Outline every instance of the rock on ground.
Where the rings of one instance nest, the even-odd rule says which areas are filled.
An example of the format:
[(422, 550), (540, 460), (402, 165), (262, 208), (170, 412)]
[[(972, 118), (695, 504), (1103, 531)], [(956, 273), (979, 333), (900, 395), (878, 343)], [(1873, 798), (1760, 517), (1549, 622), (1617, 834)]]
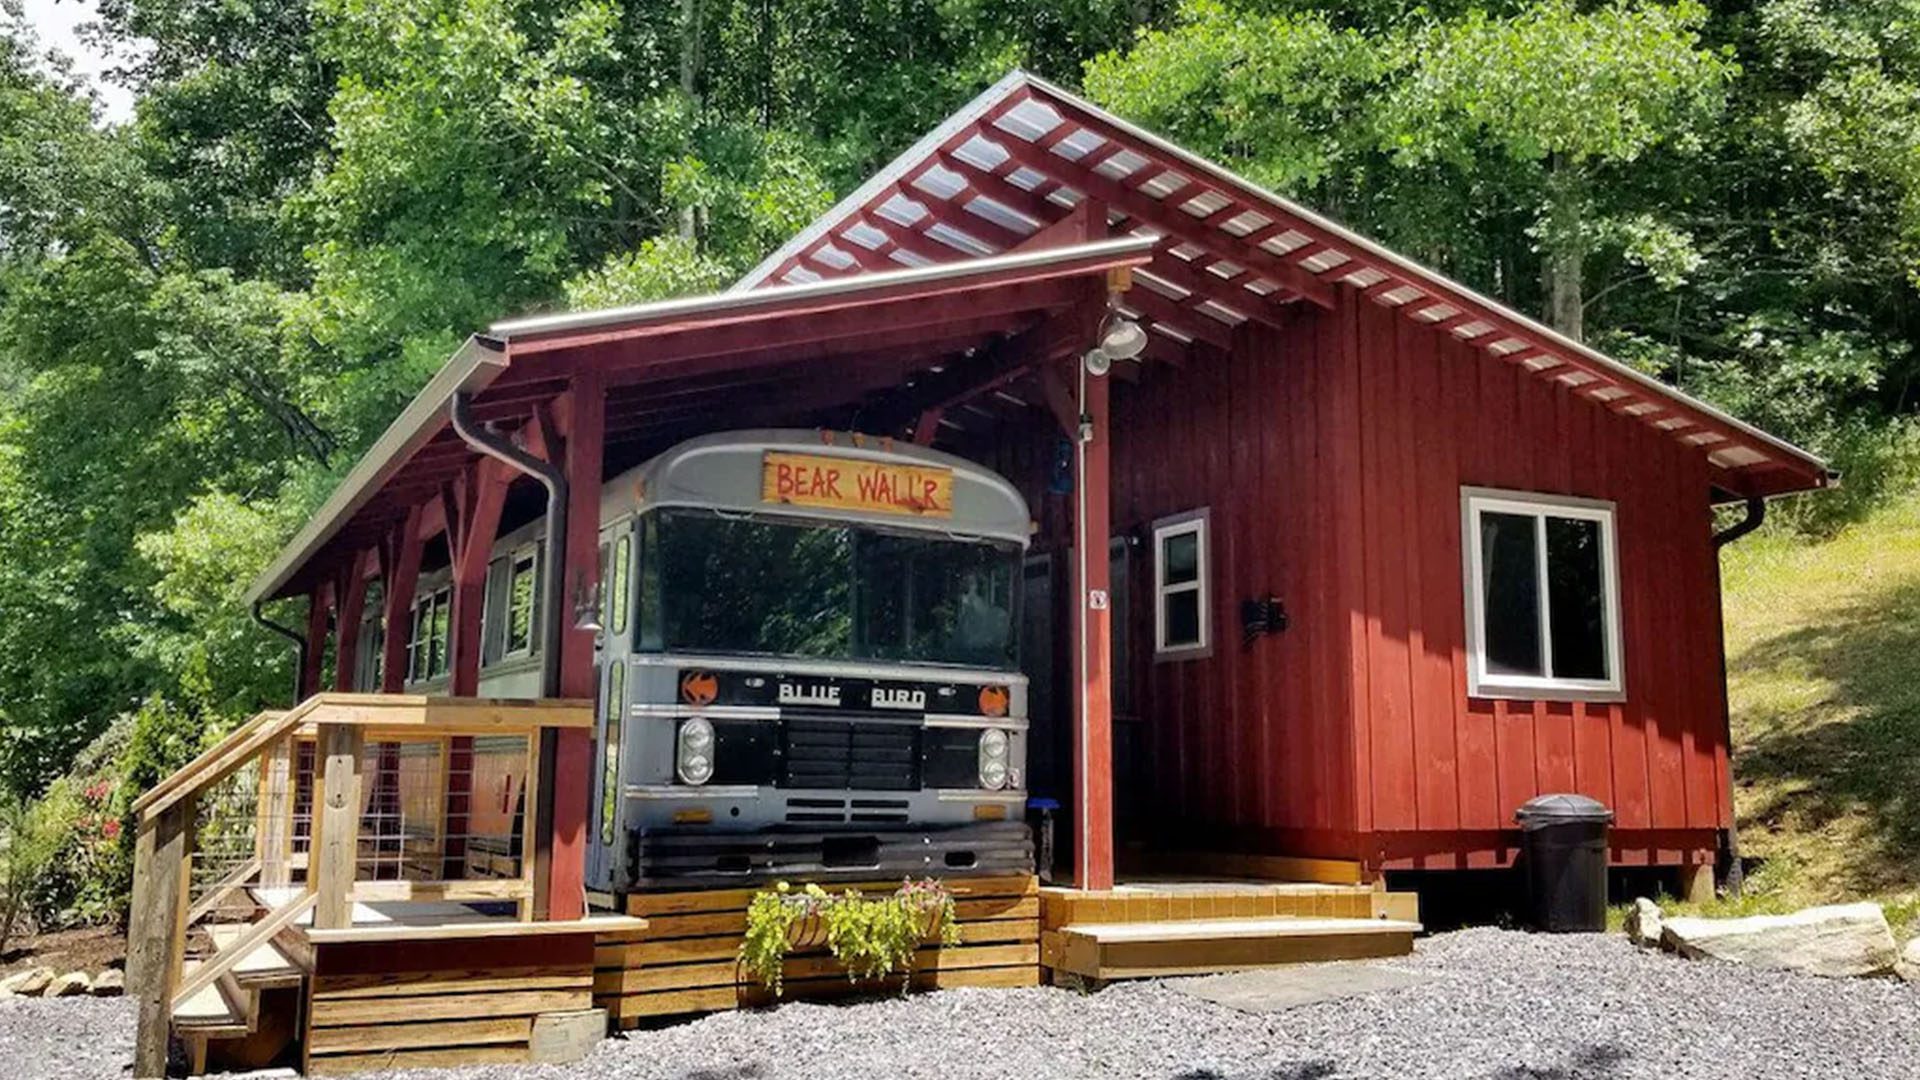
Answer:
[(1634, 944), (1647, 948), (1660, 948), (1663, 932), (1663, 915), (1658, 905), (1648, 898), (1640, 897), (1635, 900), (1627, 915), (1625, 927), (1627, 936)]
[(1664, 922), (1663, 942), (1687, 958), (1709, 958), (1834, 977), (1862, 976), (1891, 973), (1897, 958), (1896, 946), (1882, 909), (1876, 903), (1861, 903), (1810, 908), (1789, 915), (1720, 919), (1677, 917)]
[(1920, 937), (1908, 943), (1897, 967), (1898, 974), (1905, 980), (1911, 983), (1920, 984)]
[(102, 971), (92, 979), (91, 993), (96, 996), (104, 997), (119, 996), (125, 993), (124, 971), (110, 968)]
[(0, 981), (0, 991), (10, 994), (25, 996), (36, 996), (42, 994), (55, 977), (55, 972), (50, 969), (42, 967), (35, 967), (13, 974)]
[(91, 980), (86, 973), (76, 971), (57, 976), (48, 984), (43, 993), (45, 997), (54, 998), (88, 995), (92, 988)]

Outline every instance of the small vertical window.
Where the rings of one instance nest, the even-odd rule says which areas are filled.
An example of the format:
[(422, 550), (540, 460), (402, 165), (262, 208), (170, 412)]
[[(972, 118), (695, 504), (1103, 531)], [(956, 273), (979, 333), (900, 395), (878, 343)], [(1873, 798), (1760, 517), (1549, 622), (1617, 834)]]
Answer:
[(448, 669), (448, 649), (450, 626), (450, 588), (443, 586), (416, 599), (413, 617), (413, 632), (409, 647), (409, 674), (411, 681), (427, 681), (444, 675)]
[(1600, 698), (1617, 696), (1622, 687), (1617, 561), (1613, 504), (1597, 501), (1467, 488), (1462, 495), (1470, 692), (1477, 696), (1533, 698)]
[(603, 772), (601, 780), (600, 831), (603, 845), (612, 845), (615, 841), (619, 792), (619, 770), (620, 748), (624, 714), (625, 660), (616, 660), (609, 669), (607, 684), (607, 698), (602, 732), (603, 752)]
[(610, 631), (617, 634), (624, 634), (628, 626), (631, 601), (631, 589), (630, 568), (632, 560), (632, 541), (630, 532), (623, 530), (614, 546), (607, 585), (611, 607)]
[(534, 619), (538, 560), (537, 549), (529, 548), (513, 556), (508, 575), (505, 654), (510, 655), (526, 654), (532, 650), (534, 635)]
[(1208, 511), (1202, 510), (1155, 522), (1153, 529), (1154, 552), (1155, 652), (1157, 659), (1197, 658), (1209, 654)]

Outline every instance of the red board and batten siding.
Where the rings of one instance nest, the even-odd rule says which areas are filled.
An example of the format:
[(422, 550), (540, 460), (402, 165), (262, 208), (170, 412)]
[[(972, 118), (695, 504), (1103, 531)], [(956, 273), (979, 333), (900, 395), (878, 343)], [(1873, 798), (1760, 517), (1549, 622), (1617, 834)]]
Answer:
[[(1131, 674), (1147, 740), (1141, 791), (1122, 783), (1117, 797), (1176, 841), (1199, 836), (1286, 853), (1362, 858), (1374, 865), (1441, 869), (1502, 865), (1514, 856), (1513, 809), (1536, 794), (1577, 790), (1617, 810), (1615, 861), (1673, 863), (1707, 856), (1728, 815), (1718, 605), (1705, 455), (1564, 385), (1538, 377), (1344, 291), (1336, 312), (1303, 314), (1285, 329), (1242, 328), (1231, 353), (1201, 347), (1183, 368), (1150, 367), (1140, 382), (1114, 388), (1113, 528), (1142, 535), (1154, 519), (1206, 506), (1211, 510), (1212, 657), (1153, 663), (1150, 546), (1135, 560)], [(1460, 487), (1487, 486), (1607, 499), (1617, 503), (1627, 700), (1605, 704), (1470, 699), (1466, 693)], [(1291, 629), (1241, 645), (1239, 603), (1272, 592), (1286, 601)]]
[[(1355, 320), (1361, 390), (1360, 427), (1364, 636), (1354, 646), (1365, 655), (1366, 692), (1354, 695), (1357, 744), (1371, 748), (1371, 775), (1361, 830), (1372, 832), (1370, 857), (1392, 865), (1444, 868), (1501, 863), (1511, 856), (1494, 830), (1510, 829), (1513, 809), (1536, 794), (1571, 790), (1598, 798), (1617, 812), (1616, 862), (1672, 862), (1709, 852), (1727, 813), (1717, 578), (1711, 541), (1708, 464), (1701, 453), (1556, 381), (1548, 381), (1351, 295), (1334, 318)], [(1483, 486), (1607, 499), (1616, 504), (1624, 646), (1625, 702), (1609, 704), (1469, 699), (1465, 692), (1460, 487)]]

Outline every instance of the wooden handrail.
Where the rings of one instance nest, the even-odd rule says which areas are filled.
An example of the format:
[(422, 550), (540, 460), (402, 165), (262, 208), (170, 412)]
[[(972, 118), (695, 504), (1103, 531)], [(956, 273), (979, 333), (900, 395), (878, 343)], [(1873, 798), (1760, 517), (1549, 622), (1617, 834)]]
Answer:
[(217, 907), (229, 895), (261, 870), (260, 859), (252, 858), (241, 863), (208, 890), (206, 894), (189, 908), (185, 921), (186, 925), (191, 926)]
[(183, 799), (196, 795), (242, 768), (260, 752), (297, 727), (323, 701), (323, 696), (314, 696), (292, 710), (279, 714), (256, 727), (250, 722), (230, 735), (214, 748), (177, 772), (170, 779), (173, 783), (159, 786), (135, 802), (132, 809), (142, 820), (155, 818)]
[(213, 956), (204, 961), (179, 984), (170, 1004), (170, 1012), (176, 1012), (196, 995), (228, 971), (242, 958), (295, 921), (315, 903), (317, 895), (309, 889), (292, 901), (275, 910), (258, 922), (251, 925), (248, 931), (226, 948), (217, 950)]
[(245, 738), (260, 727), (285, 714), (284, 710), (266, 710), (255, 714), (220, 742), (174, 772), (163, 778), (134, 802), (130, 808), (135, 815), (143, 816), (147, 807), (191, 780), (194, 776), (223, 754), (235, 741)]

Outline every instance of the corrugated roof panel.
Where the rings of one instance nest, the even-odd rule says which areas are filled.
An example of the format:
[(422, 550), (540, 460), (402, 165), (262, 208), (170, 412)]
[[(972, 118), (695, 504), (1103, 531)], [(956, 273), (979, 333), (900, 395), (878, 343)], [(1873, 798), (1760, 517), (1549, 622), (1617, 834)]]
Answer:
[(926, 170), (913, 180), (912, 186), (940, 197), (950, 199), (967, 189), (967, 180), (958, 173), (936, 164)]
[(999, 167), (1010, 155), (1006, 147), (999, 143), (985, 138), (979, 134), (975, 134), (954, 151), (954, 157), (985, 171), (991, 171)]
[(1038, 230), (1042, 223), (985, 195), (976, 195), (964, 205), (967, 211), (993, 223), (1023, 234), (1030, 234)]
[(1008, 182), (1021, 189), (1031, 192), (1049, 182), (1049, 177), (1045, 174), (1027, 166), (1020, 166), (1005, 177)]
[(1341, 251), (1331, 249), (1299, 261), (1298, 265), (1316, 274), (1352, 261), (1351, 256)]
[[(1148, 329), (1183, 345), (1190, 345), (1194, 339), (1177, 327), (1156, 321), (1149, 324)], [(1137, 314), (1133, 317), (1138, 318)]]
[(1409, 303), (1426, 295), (1423, 291), (1413, 285), (1403, 285), (1379, 294), (1377, 299), (1387, 305), (1396, 307)]
[(1219, 191), (1208, 190), (1190, 199), (1181, 205), (1180, 209), (1195, 218), (1205, 218), (1231, 205), (1231, 200)]
[(873, 227), (862, 220), (849, 226), (841, 235), (843, 239), (871, 250), (875, 250), (887, 243), (890, 238), (881, 230)]
[(1272, 224), (1273, 219), (1257, 210), (1245, 210), (1220, 225), (1223, 230), (1236, 237), (1242, 237), (1256, 230)]
[(1453, 328), (1452, 333), (1465, 340), (1472, 340), (1483, 336), (1491, 332), (1495, 329), (1491, 324), (1479, 320), (1475, 320)]
[(858, 265), (857, 260), (839, 247), (829, 244), (819, 249), (814, 253), (813, 258), (831, 268), (844, 270)]
[(1229, 326), (1237, 326), (1247, 320), (1248, 316), (1239, 310), (1214, 300), (1209, 299), (1196, 306), (1194, 309)]
[(1239, 276), (1248, 270), (1245, 266), (1226, 259), (1220, 259), (1206, 266), (1206, 271), (1223, 280), (1231, 279)]
[(1116, 181), (1125, 180), (1148, 164), (1148, 158), (1130, 149), (1123, 149), (1109, 156), (1096, 167), (1095, 171)]
[(902, 225), (915, 225), (929, 213), (924, 205), (897, 193), (889, 198), (877, 208), (876, 214)]
[(1078, 205), (1084, 197), (1078, 191), (1064, 185), (1048, 193), (1046, 200), (1069, 209)]
[(1137, 190), (1157, 200), (1163, 199), (1168, 195), (1184, 187), (1190, 182), (1188, 177), (1176, 170), (1162, 170), (1137, 186)]
[(1260, 247), (1276, 255), (1284, 255), (1306, 244), (1309, 239), (1305, 234), (1293, 229), (1288, 229), (1261, 242)]
[(980, 255), (990, 255), (995, 253), (996, 249), (975, 237), (944, 222), (937, 222), (925, 231), (925, 234), (960, 251)]
[(1280, 286), (1268, 279), (1262, 278), (1256, 278), (1243, 286), (1246, 290), (1260, 296), (1267, 296), (1279, 290)]
[(1106, 145), (1107, 141), (1102, 137), (1085, 129), (1080, 128), (1053, 146), (1053, 152), (1070, 161), (1078, 161)]
[(1056, 110), (1042, 102), (1029, 98), (1000, 116), (994, 122), (994, 126), (1025, 140), (1031, 142), (1050, 132), (1064, 120)]

